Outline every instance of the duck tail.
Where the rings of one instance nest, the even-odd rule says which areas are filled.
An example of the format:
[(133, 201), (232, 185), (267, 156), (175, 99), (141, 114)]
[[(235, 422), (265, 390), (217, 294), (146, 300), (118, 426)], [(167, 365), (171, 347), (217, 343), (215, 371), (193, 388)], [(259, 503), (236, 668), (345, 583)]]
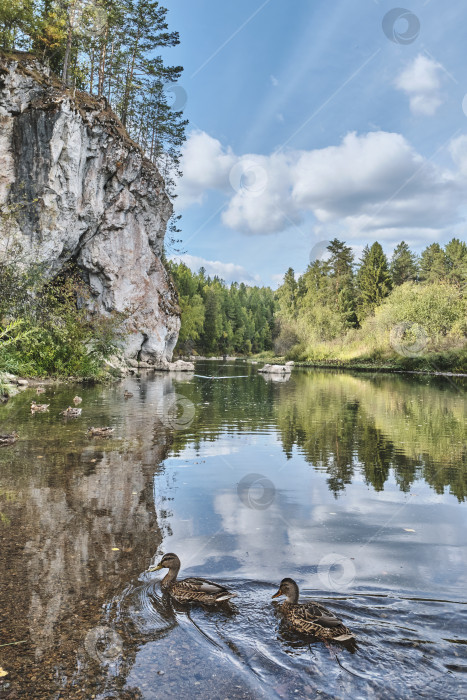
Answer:
[(351, 633), (345, 633), (347, 634), (342, 634), (333, 638), (335, 642), (336, 641), (342, 642), (344, 641), (355, 640), (355, 636)]
[(236, 593), (226, 593), (216, 598), (218, 602), (227, 601), (231, 599), (231, 598), (238, 597), (238, 594)]

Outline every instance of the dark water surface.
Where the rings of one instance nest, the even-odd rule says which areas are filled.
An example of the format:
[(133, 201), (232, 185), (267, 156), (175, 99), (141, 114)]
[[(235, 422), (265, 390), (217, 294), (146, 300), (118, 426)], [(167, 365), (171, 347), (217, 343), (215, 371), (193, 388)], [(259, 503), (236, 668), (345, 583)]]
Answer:
[[(0, 667), (9, 674), (0, 678), (0, 698), (207, 698), (467, 698), (467, 460), (465, 410), (466, 381), (454, 378), (357, 374), (294, 369), (289, 382), (267, 381), (251, 364), (207, 362), (196, 366), (196, 375), (142, 375), (105, 388), (54, 384), (40, 397), (30, 388), (0, 407), (0, 433), (17, 430), (21, 437), (13, 446), (0, 448)], [(356, 650), (295, 638), (281, 624), (270, 598), (285, 575), (297, 579), (303, 598), (314, 597), (338, 613), (359, 638)], [(161, 593), (159, 572), (147, 573), (148, 565), (170, 550), (182, 559), (182, 575), (207, 576), (238, 592), (233, 604), (216, 609), (174, 606)], [(77, 393), (83, 397), (81, 418), (67, 420), (59, 415)], [(111, 439), (87, 438), (86, 431), (90, 425), (116, 428)], [(48, 413), (31, 415), (28, 407), (33, 398), (51, 405)], [(124, 400), (124, 388), (135, 395)]]

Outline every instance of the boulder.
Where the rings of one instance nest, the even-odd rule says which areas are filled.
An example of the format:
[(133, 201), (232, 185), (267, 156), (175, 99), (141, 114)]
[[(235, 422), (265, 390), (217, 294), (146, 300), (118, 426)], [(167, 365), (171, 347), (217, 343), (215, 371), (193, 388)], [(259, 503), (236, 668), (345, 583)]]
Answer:
[(266, 364), (257, 371), (261, 373), (272, 374), (286, 374), (292, 372), (292, 367), (285, 365), (278, 365)]

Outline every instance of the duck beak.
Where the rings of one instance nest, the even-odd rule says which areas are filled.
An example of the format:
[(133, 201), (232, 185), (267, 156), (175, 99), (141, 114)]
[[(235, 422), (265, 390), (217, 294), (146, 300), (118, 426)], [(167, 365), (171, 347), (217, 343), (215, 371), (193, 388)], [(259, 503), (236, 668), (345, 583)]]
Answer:
[(273, 599), (279, 597), (283, 595), (282, 591), (281, 590), (280, 588), (272, 597)]
[(151, 566), (148, 570), (150, 572), (156, 571), (161, 569), (164, 568), (160, 562), (159, 564), (155, 566)]

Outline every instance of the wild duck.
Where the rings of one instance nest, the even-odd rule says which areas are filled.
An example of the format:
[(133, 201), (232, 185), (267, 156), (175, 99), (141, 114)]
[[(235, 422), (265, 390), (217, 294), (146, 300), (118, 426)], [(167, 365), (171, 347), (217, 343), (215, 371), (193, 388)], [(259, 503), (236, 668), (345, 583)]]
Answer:
[(39, 394), (45, 393), (45, 388), (40, 386), (38, 388), (37, 386), (36, 393)]
[(47, 412), (50, 404), (38, 404), (34, 401), (32, 401), (30, 408), (30, 409), (32, 413), (39, 412)]
[(126, 390), (124, 392), (124, 398), (129, 398), (133, 397), (133, 393), (130, 392)]
[(13, 433), (7, 434), (0, 434), (0, 446), (5, 446), (13, 444), (17, 439), (18, 439), (19, 435), (16, 431), (11, 432)]
[(279, 607), (283, 617), (293, 630), (302, 634), (313, 636), (324, 639), (331, 639), (342, 642), (356, 638), (336, 615), (321, 605), (312, 601), (299, 604), (299, 588), (296, 582), (290, 578), (285, 578), (281, 581), (279, 589), (271, 598), (275, 598), (285, 595), (286, 601)]
[(158, 565), (150, 567), (148, 571), (155, 571), (165, 568), (170, 569), (161, 582), (162, 589), (167, 592), (178, 602), (197, 602), (207, 604), (215, 604), (224, 602), (229, 600), (237, 595), (220, 585), (205, 579), (192, 577), (177, 581), (177, 577), (181, 564), (179, 557), (173, 553), (167, 553), (162, 558)]
[(100, 428), (90, 427), (87, 432), (88, 436), (91, 437), (107, 437), (111, 435), (114, 431), (114, 429), (110, 427), (102, 427)]
[(62, 411), (61, 410), (61, 415), (63, 415), (67, 417), (78, 417), (81, 415), (82, 409), (80, 408), (76, 408), (69, 406), (68, 408)]
[(81, 403), (82, 402), (82, 398), (76, 395), (73, 399), (74, 404), (77, 405)]

